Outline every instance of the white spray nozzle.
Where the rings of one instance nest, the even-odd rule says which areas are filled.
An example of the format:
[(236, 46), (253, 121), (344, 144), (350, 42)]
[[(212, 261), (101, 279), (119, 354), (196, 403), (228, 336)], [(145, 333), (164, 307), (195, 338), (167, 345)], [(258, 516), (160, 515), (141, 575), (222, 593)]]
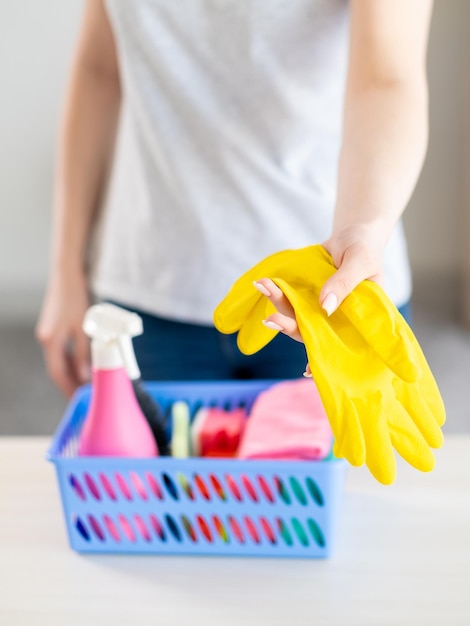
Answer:
[(108, 303), (104, 303), (91, 306), (86, 313), (83, 324), (83, 330), (89, 337), (107, 341), (115, 339), (122, 335), (126, 335), (130, 337), (134, 337), (143, 333), (142, 319), (137, 314)]
[(139, 378), (140, 372), (136, 361), (131, 338), (143, 333), (142, 319), (137, 314), (108, 303), (103, 303), (91, 306), (87, 311), (83, 323), (83, 330), (92, 340), (92, 355), (93, 365), (99, 369), (111, 369), (124, 365), (131, 380)]

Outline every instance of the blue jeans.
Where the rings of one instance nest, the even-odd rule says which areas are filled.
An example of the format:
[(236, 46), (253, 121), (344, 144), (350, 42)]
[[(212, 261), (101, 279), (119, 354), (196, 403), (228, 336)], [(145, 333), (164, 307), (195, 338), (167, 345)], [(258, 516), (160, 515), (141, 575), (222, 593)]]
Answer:
[[(241, 354), (236, 343), (236, 334), (225, 336), (212, 327), (174, 321), (147, 314), (115, 302), (119, 306), (132, 310), (139, 314), (143, 320), (144, 334), (134, 339), (134, 346), (137, 360), (144, 380), (215, 380), (252, 379), (291, 379), (300, 377), (305, 369), (307, 359), (304, 345), (291, 339), (280, 333), (264, 348), (254, 355), (248, 356)], [(399, 310), (409, 323), (411, 310), (409, 303)]]

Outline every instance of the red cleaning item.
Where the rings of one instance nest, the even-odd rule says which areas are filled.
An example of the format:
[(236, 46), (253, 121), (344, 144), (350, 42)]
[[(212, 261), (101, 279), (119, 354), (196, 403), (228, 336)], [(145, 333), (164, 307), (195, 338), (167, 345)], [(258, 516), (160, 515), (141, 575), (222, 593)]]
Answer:
[(195, 417), (191, 428), (192, 452), (193, 456), (214, 457), (234, 457), (240, 442), (240, 438), (246, 423), (247, 415), (243, 408), (239, 408), (231, 410), (226, 410), (219, 408), (214, 407), (210, 408), (203, 408), (198, 411)]
[(299, 379), (275, 384), (259, 395), (253, 406), (243, 435), (238, 454), (238, 458), (253, 459), (315, 460), (325, 458), (331, 450), (333, 438), (331, 429), (316, 386), (312, 379)]

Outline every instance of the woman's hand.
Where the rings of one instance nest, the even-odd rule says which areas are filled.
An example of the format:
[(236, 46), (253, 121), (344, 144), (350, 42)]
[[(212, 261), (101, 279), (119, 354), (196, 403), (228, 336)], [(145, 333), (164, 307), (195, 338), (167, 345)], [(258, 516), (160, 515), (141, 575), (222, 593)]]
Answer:
[(337, 271), (323, 286), (320, 295), (320, 305), (330, 316), (361, 281), (368, 280), (381, 284), (382, 280), (382, 257), (387, 235), (384, 228), (365, 225), (348, 227), (322, 244), (332, 258)]
[(73, 58), (60, 129), (55, 181), (51, 259), (52, 273), (36, 329), (36, 337), (42, 345), (46, 364), (50, 377), (68, 397), (77, 387), (89, 378), (89, 342), (82, 330), (82, 322), (89, 303), (88, 287), (83, 268), (89, 241), (112, 158), (121, 100), (121, 89), (119, 69), (112, 29), (107, 15), (104, 0), (87, 0), (83, 21)]
[(83, 274), (78, 272), (71, 275), (56, 275), (52, 277), (45, 296), (39, 320), (36, 327), (36, 337), (42, 346), (45, 363), (50, 377), (66, 396), (70, 397), (78, 386), (86, 382), (89, 378), (90, 367), (89, 348), (89, 341), (81, 328), (85, 313), (89, 306), (89, 298), (87, 284)]
[[(322, 244), (331, 256), (338, 271), (324, 284), (320, 293), (319, 302), (327, 315), (331, 315), (355, 287), (364, 280), (370, 280), (380, 283), (382, 278), (382, 238), (375, 228), (363, 226), (350, 228), (339, 235), (334, 235), (328, 240)], [(262, 278), (255, 283), (255, 287), (273, 303), (277, 311), (262, 322), (269, 328), (279, 331), (297, 341), (303, 342), (299, 331), (293, 308), (280, 289), (268, 278)], [(306, 374), (310, 375), (310, 371), (307, 364)]]

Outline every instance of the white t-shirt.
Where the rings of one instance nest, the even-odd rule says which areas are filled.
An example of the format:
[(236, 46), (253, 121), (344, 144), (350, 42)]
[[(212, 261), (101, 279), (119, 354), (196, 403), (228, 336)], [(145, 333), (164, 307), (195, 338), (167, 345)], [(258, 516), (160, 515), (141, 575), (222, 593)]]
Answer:
[[(122, 76), (123, 108), (115, 162), (99, 231), (99, 253), (92, 271), (92, 286), (99, 297), (115, 299), (159, 316), (210, 325), (214, 308), (233, 283), (245, 271), (272, 252), (323, 242), (330, 233), (335, 202), (348, 42), (348, 6), (346, 0), (107, 0), (107, 7), (115, 38)], [(398, 225), (385, 252), (385, 288), (398, 307), (410, 298), (410, 274), (402, 228)]]

